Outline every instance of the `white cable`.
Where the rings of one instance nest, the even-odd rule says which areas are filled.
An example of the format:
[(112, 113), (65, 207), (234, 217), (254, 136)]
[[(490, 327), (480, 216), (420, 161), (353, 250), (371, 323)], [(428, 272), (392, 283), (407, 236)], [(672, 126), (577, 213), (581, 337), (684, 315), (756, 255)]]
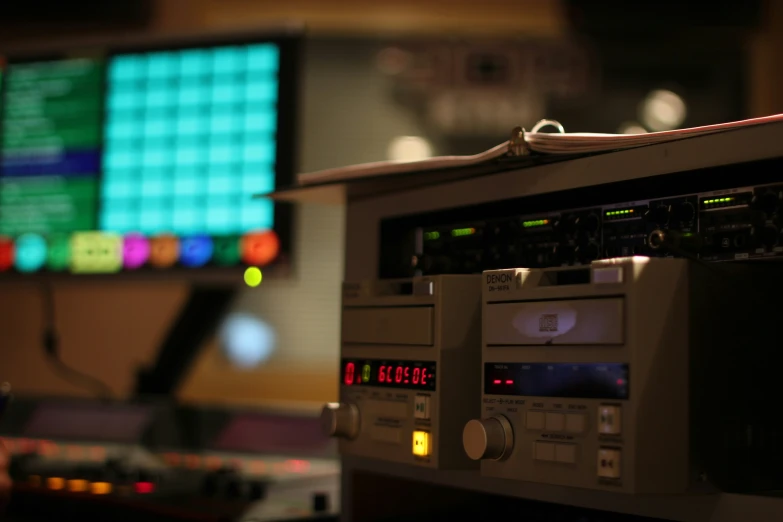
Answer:
[[(554, 120), (542, 120), (532, 128), (535, 132), (524, 133), (525, 142), (528, 150), (541, 154), (561, 155), (600, 152), (631, 148), (727, 131), (745, 127), (777, 122), (783, 122), (783, 114), (739, 121), (693, 128), (640, 134), (565, 133), (562, 125)], [(510, 145), (515, 146), (507, 141), (482, 153), (470, 156), (445, 156), (410, 162), (400, 162), (388, 161), (362, 164), (339, 168), (298, 175), (299, 185), (308, 185), (382, 176), (421, 172), (479, 165), (509, 155)], [(553, 126), (560, 132), (554, 133), (537, 132), (547, 126)]]

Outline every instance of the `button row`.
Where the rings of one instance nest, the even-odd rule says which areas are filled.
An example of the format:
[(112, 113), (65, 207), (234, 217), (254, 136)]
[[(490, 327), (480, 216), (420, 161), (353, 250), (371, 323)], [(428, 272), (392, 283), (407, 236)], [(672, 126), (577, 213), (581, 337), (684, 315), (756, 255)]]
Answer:
[[(543, 442), (535, 442), (534, 451), (534, 458), (539, 461), (566, 463), (570, 464), (576, 462), (576, 454), (577, 448), (575, 444), (570, 444)], [(621, 451), (618, 449), (602, 448), (598, 450), (597, 465), (597, 472), (598, 476), (604, 478), (619, 479), (621, 475)]]
[(576, 463), (576, 444), (567, 444), (543, 442), (535, 442), (535, 459), (543, 461), (566, 463)]
[[(586, 428), (586, 416), (582, 414), (568, 414), (553, 412), (535, 411), (527, 411), (526, 418), (526, 427), (530, 430), (542, 430), (575, 433), (583, 433)], [(606, 435), (619, 435), (621, 431), (621, 406), (609, 405), (601, 405), (598, 409), (598, 433)]]
[(538, 411), (528, 411), (526, 417), (526, 427), (531, 430), (564, 431), (572, 433), (581, 433), (585, 431), (586, 420), (584, 414), (568, 414)]

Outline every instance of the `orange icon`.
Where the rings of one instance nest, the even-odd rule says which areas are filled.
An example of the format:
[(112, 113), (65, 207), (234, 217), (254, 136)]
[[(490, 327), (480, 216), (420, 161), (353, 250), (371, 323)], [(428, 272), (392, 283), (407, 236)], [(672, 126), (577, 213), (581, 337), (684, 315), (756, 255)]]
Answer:
[(241, 249), (243, 262), (249, 265), (260, 266), (264, 266), (272, 262), (278, 256), (280, 249), (280, 243), (275, 231), (269, 231), (249, 233), (242, 238), (242, 245)]
[(150, 239), (150, 247), (149, 262), (153, 267), (160, 268), (167, 268), (173, 266), (177, 261), (179, 257), (179, 241), (177, 237), (170, 235), (162, 235)]

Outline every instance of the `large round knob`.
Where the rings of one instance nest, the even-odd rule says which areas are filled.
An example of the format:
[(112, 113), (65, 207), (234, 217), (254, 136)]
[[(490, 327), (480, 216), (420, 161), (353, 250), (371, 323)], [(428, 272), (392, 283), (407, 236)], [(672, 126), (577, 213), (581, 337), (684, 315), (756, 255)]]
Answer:
[(493, 417), (479, 420), (475, 419), (468, 422), (463, 429), (463, 446), (468, 457), (474, 460), (488, 459), (493, 460), (501, 460), (507, 457), (512, 451), (514, 442), (512, 426), (506, 417), (498, 415)]
[(670, 206), (665, 204), (658, 204), (650, 208), (647, 214), (647, 219), (652, 222), (660, 226), (668, 224), (670, 217)]
[(323, 407), (321, 415), (321, 423), (323, 430), (328, 436), (346, 438), (351, 439), (357, 437), (359, 430), (359, 412), (357, 407), (352, 404), (336, 403), (328, 403)]

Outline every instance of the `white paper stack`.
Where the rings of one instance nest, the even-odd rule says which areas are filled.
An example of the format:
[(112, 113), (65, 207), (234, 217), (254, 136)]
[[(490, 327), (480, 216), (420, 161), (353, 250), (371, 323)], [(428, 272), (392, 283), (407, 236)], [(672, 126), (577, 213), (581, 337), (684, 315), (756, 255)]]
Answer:
[[(753, 126), (783, 121), (783, 114), (707, 126), (643, 134), (554, 133), (532, 132), (524, 134), (525, 143), (523, 147), (526, 153), (534, 152), (541, 154), (559, 155), (595, 153), (639, 147)], [(474, 166), (495, 160), (510, 155), (510, 142), (507, 141), (480, 154), (468, 156), (442, 156), (414, 162), (399, 162), (389, 161), (369, 163), (302, 174), (298, 175), (298, 184), (307, 185), (353, 180), (381, 176), (420, 172), (441, 169)]]

